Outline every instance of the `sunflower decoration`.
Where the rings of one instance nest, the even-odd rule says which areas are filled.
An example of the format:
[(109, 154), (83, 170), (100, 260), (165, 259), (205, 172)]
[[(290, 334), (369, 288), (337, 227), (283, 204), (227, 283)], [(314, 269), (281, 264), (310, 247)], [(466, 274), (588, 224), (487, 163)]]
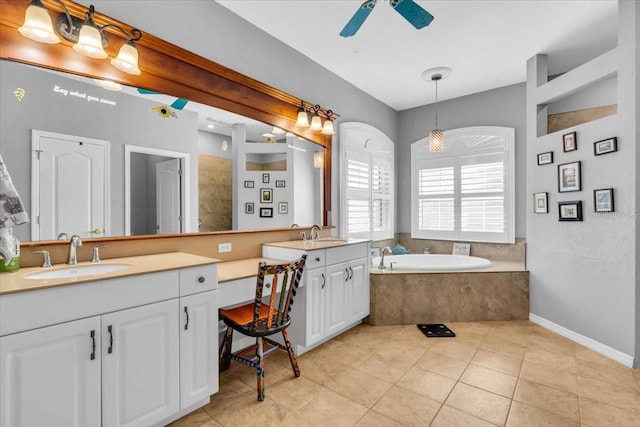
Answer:
[(171, 117), (175, 118), (179, 117), (177, 115), (172, 109), (165, 105), (161, 105), (157, 106), (151, 107), (151, 111), (155, 112), (156, 113), (162, 118), (167, 118)]

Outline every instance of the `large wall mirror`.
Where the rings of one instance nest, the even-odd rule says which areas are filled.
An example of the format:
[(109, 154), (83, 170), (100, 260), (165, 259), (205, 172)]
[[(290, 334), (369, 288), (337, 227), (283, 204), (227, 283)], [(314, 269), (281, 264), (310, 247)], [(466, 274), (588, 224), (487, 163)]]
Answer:
[[(296, 99), (145, 34), (149, 48), (141, 41), (141, 66), (144, 77), (123, 75), (114, 79), (112, 69), (103, 70), (95, 60), (84, 61), (66, 45), (40, 45), (21, 37), (15, 28), (21, 24), (26, 3), (3, 0), (3, 16), (0, 22), (0, 84), (2, 96), (0, 100), (0, 151), (32, 219), (32, 225), (15, 227), (20, 241), (54, 240), (60, 232), (75, 233), (94, 238), (172, 233), (267, 229), (327, 223), (330, 200), (330, 138), (293, 128)], [(191, 77), (172, 82), (152, 63), (162, 51), (162, 60), (189, 71)], [(124, 84), (120, 91), (107, 90), (91, 77), (109, 77)], [(212, 88), (220, 78), (221, 70), (225, 72), (227, 90)], [(293, 132), (267, 136), (274, 126)], [(71, 10), (82, 11), (82, 6), (70, 3)], [(144, 58), (151, 62), (145, 72)], [(54, 11), (55, 3), (44, 3)], [(208, 84), (197, 86), (204, 77)], [(60, 194), (69, 188), (71, 196)]]

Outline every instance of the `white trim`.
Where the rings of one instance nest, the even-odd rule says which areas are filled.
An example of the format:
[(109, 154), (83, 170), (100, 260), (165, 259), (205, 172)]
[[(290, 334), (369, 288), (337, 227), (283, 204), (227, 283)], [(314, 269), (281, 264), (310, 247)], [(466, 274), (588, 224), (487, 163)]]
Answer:
[(125, 230), (124, 235), (127, 236), (131, 235), (131, 225), (130, 218), (131, 214), (130, 189), (131, 182), (130, 169), (130, 161), (131, 153), (149, 154), (153, 155), (183, 159), (182, 169), (183, 169), (181, 184), (181, 190), (182, 194), (181, 203), (182, 203), (181, 210), (183, 214), (182, 229), (182, 233), (190, 232), (191, 228), (190, 197), (190, 187), (189, 183), (190, 179), (190, 155), (186, 153), (127, 144), (125, 144), (125, 157), (124, 162), (125, 184), (124, 200), (125, 212)]
[(584, 346), (614, 360), (630, 368), (633, 368), (633, 356), (624, 353), (583, 335), (577, 333), (537, 315), (530, 313), (529, 318), (530, 321)]

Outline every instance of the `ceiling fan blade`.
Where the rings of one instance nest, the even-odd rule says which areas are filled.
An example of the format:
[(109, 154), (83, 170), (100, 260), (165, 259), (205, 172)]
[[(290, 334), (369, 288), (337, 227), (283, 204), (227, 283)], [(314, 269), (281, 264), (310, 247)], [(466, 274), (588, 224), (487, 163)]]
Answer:
[(177, 98), (171, 105), (171, 107), (177, 110), (182, 110), (185, 106), (187, 104), (188, 100), (181, 98)]
[(343, 37), (349, 37), (355, 35), (356, 33), (367, 18), (375, 6), (378, 0), (366, 0), (355, 13), (340, 33), (339, 35)]
[(402, 16), (417, 29), (420, 29), (429, 25), (433, 21), (434, 17), (420, 6), (412, 0), (390, 0), (390, 5)]
[(139, 88), (137, 88), (137, 91), (141, 94), (157, 94), (158, 92), (153, 91), (145, 89)]

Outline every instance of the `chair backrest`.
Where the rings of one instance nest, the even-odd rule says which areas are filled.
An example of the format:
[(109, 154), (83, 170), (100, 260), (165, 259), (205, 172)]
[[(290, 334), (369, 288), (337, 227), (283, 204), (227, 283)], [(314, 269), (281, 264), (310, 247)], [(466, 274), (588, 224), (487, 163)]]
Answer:
[[(253, 329), (256, 330), (262, 329), (266, 330), (279, 327), (289, 321), (289, 316), (293, 303), (304, 269), (307, 255), (305, 254), (299, 259), (290, 263), (271, 265), (264, 263), (260, 263), (258, 270), (254, 310)], [(271, 287), (271, 293), (269, 298), (268, 313), (265, 318), (263, 299), (263, 291), (265, 284)]]

